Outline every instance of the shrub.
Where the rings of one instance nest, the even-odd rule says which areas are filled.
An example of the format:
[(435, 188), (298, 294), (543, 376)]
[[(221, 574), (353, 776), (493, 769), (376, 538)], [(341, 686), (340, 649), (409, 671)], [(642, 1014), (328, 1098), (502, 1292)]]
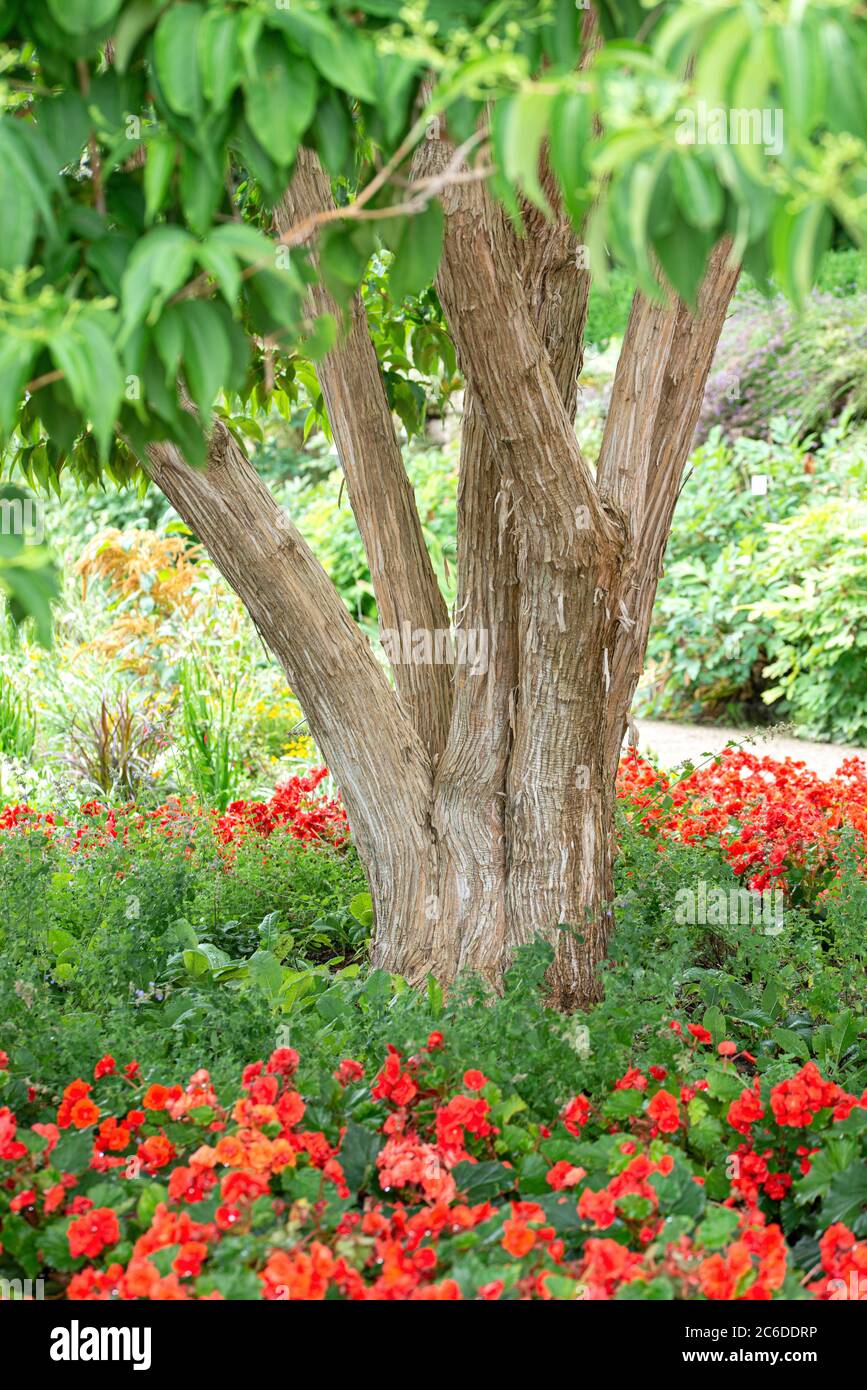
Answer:
[(135, 710), (124, 692), (114, 700), (103, 692), (98, 711), (70, 728), (70, 750), (63, 759), (81, 781), (97, 792), (110, 796), (121, 794), (135, 795), (153, 779), (155, 762), (168, 746), (166, 731), (144, 711)]
[(761, 695), (769, 706), (779, 703), (806, 736), (821, 739), (839, 739), (860, 745), (867, 742), (867, 508), (862, 502), (836, 500), (806, 509), (768, 528), (765, 545), (758, 559), (756, 579), (764, 595), (749, 605), (749, 618), (768, 632), (765, 679), (774, 681)]
[[(49, 1079), (106, 1031), (115, 1040), (146, 1032), (150, 1051), (172, 1065), (190, 1060), (204, 1032), (219, 1039), (230, 1065), (241, 1063), (250, 1045), (250, 1028), (273, 1031), (273, 1004), (265, 978), (250, 977), (249, 958), (261, 945), (263, 919), (268, 918), (268, 946), (278, 973), (282, 964), (302, 974), (322, 960), (352, 960), (363, 947), (369, 931), (349, 909), (366, 887), (354, 848), (345, 843), (346, 821), (341, 806), (318, 793), (319, 776), (295, 780), (264, 803), (236, 803), (221, 817), (175, 800), (146, 813), (129, 806), (110, 810), (95, 801), (69, 816), (8, 806), (0, 815), (0, 951), (4, 964), (0, 986), (0, 1016), (4, 1021), (4, 1045), (44, 1046), (33, 1069)], [(205, 950), (236, 969), (203, 973), (199, 964)], [(193, 947), (197, 954), (184, 969), (183, 953)]]
[(760, 891), (775, 885), (797, 891), (798, 901), (813, 909), (841, 874), (838, 852), (853, 832), (863, 862), (867, 846), (867, 764), (857, 758), (845, 759), (835, 775), (823, 779), (800, 762), (763, 757), (730, 747), (697, 768), (686, 767), (679, 779), (659, 771), (632, 751), (622, 760), (618, 778), (618, 793), (630, 807), (638, 808), (636, 823), (643, 832), (689, 842), (713, 838), (736, 874), (746, 876), (749, 887)]
[(624, 336), (636, 287), (633, 279), (628, 272), (616, 266), (609, 270), (605, 285), (592, 281), (589, 296), (585, 339), (588, 344), (603, 350), (613, 338), (620, 338)]
[(839, 295), (848, 295), (854, 292), (867, 292), (867, 253), (852, 246), (844, 249), (826, 252), (820, 261), (816, 281), (816, 289)]
[(238, 675), (227, 685), (222, 684), (218, 673), (194, 659), (187, 659), (179, 667), (180, 713), (177, 753), (186, 784), (203, 803), (224, 812), (238, 780), (237, 773), (241, 752), (239, 731), (235, 717), (238, 694)]
[[(867, 456), (863, 436), (830, 431), (818, 447), (793, 439), (791, 429), (779, 420), (771, 442), (741, 438), (727, 443), (716, 430), (693, 456), (693, 466), (679, 502), (659, 590), (648, 647), (647, 673), (638, 692), (642, 710), (650, 714), (765, 722), (772, 713), (798, 723), (809, 736), (858, 742), (863, 736), (867, 681), (864, 663), (859, 658), (858, 593), (862, 544), (857, 497), (862, 490)], [(765, 475), (767, 494), (752, 495), (751, 477)]]
[(771, 420), (784, 414), (797, 421), (801, 436), (819, 431), (832, 422), (860, 420), (867, 414), (867, 293), (842, 296), (822, 292), (813, 296), (799, 315), (782, 297), (765, 301), (755, 294), (741, 296), (724, 329), (706, 390), (697, 436), (701, 442), (716, 424), (728, 435), (768, 436)]

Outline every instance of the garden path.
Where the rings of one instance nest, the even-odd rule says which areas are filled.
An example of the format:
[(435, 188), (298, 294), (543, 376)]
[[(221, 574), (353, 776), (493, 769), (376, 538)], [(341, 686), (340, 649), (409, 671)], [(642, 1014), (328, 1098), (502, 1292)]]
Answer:
[(749, 751), (779, 759), (787, 757), (803, 761), (808, 768), (825, 777), (832, 775), (845, 757), (859, 756), (867, 760), (867, 749), (841, 745), (812, 742), (793, 737), (782, 728), (778, 733), (772, 728), (739, 729), (665, 721), (639, 719), (635, 721), (637, 727), (639, 753), (654, 753), (663, 765), (672, 767), (687, 759), (697, 763), (706, 755), (721, 751), (730, 739), (742, 745)]

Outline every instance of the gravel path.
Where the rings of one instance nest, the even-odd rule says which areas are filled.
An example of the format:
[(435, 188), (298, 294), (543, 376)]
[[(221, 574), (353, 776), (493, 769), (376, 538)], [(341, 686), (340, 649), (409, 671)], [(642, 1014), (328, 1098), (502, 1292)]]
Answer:
[(672, 767), (687, 759), (697, 763), (705, 755), (721, 751), (731, 739), (755, 753), (781, 759), (787, 757), (803, 761), (809, 768), (822, 776), (832, 775), (846, 756), (859, 756), (867, 760), (867, 749), (811, 742), (782, 734), (775, 735), (772, 729), (750, 730), (641, 719), (636, 721), (639, 734), (639, 752), (655, 754), (663, 765)]

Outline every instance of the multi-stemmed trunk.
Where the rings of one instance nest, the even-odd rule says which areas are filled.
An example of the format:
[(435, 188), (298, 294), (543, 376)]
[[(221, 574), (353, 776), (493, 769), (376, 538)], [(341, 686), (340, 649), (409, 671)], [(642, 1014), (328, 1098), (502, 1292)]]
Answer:
[[(224, 426), (215, 426), (206, 470), (192, 470), (172, 445), (151, 448), (149, 471), (244, 602), (263, 639), (283, 667), (343, 795), (375, 905), (374, 963), (419, 984), (430, 972), (447, 985), (461, 970), (474, 970), (496, 985), (516, 947), (541, 934), (554, 945), (550, 997), (563, 1008), (593, 1000), (611, 923), (614, 785), (618, 756), (643, 656), (665, 544), (711, 361), (737, 276), (726, 243), (712, 253), (694, 312), (672, 298), (656, 305), (637, 293), (621, 355), (595, 477), (582, 455), (574, 427), (588, 282), (575, 234), (563, 218), (548, 222), (528, 208), (528, 235), (519, 239), (480, 181), (464, 181), (445, 188), (446, 236), (437, 286), (466, 381), (458, 500), (458, 577), (454, 650), (475, 660), (393, 660), (393, 686), (315, 558)], [(350, 499), (366, 550), (383, 630), (426, 634), (430, 653), (449, 622), (426, 549), (360, 300), (350, 306), (347, 332), (318, 368)], [(328, 180), (306, 151), (276, 216), (283, 227), (322, 209), (330, 198)], [(433, 131), (419, 159), (429, 173), (440, 168), (451, 152)], [(317, 313), (331, 308), (321, 285), (312, 291)]]

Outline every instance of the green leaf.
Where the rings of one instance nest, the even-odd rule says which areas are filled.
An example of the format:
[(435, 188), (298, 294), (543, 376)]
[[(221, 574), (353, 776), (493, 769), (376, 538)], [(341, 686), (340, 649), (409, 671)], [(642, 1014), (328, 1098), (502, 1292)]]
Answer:
[(714, 1047), (726, 1038), (727, 1027), (725, 1016), (717, 1006), (712, 1006), (706, 1010), (702, 1020), (703, 1026), (711, 1033)]
[(101, 457), (106, 458), (122, 400), (124, 379), (115, 346), (107, 331), (94, 315), (83, 315), (69, 329), (54, 336), (51, 341), (51, 354), (63, 372), (76, 405), (92, 421), (94, 433)]
[(575, 4), (575, 0), (555, 0), (553, 21), (546, 34), (546, 49), (556, 66), (564, 71), (571, 72), (577, 65), (581, 50), (582, 23), (584, 16), (582, 7)]
[(83, 35), (102, 28), (112, 20), (120, 7), (121, 0), (47, 0), (48, 8), (52, 16), (61, 28), (71, 35)]
[(12, 431), (23, 395), (24, 387), (30, 375), (33, 361), (40, 345), (32, 340), (8, 335), (0, 336), (0, 439), (5, 439)]
[(11, 181), (15, 179), (20, 181), (26, 189), (33, 206), (41, 215), (48, 229), (54, 231), (55, 221), (48, 194), (54, 192), (54, 186), (45, 179), (35, 160), (46, 149), (35, 127), (3, 117), (0, 121), (0, 163), (4, 169), (4, 197)]
[(34, 1279), (38, 1276), (40, 1265), (38, 1254), (38, 1231), (17, 1215), (7, 1215), (2, 1224), (2, 1241), (4, 1249), (4, 1262), (10, 1257), (17, 1261), (27, 1277)]
[(610, 1119), (621, 1120), (633, 1115), (637, 1115), (642, 1109), (643, 1103), (643, 1092), (633, 1089), (623, 1089), (614, 1091), (606, 1099), (603, 1105), (603, 1114)]
[(654, 246), (667, 279), (683, 301), (688, 304), (694, 304), (706, 267), (708, 254), (712, 248), (713, 240), (711, 234), (687, 226), (679, 217), (674, 223), (670, 232), (654, 239)]
[(276, 334), (282, 337), (291, 335), (298, 331), (301, 300), (298, 280), (287, 270), (260, 270), (249, 283), (248, 293), (252, 319), (257, 330), (264, 335)]
[(826, 73), (817, 49), (808, 36), (800, 27), (792, 24), (774, 26), (773, 33), (782, 89), (786, 123), (791, 122), (795, 129), (809, 136), (815, 119), (820, 118), (825, 108)]
[(122, 280), (122, 314), (126, 339), (134, 328), (145, 318), (150, 322), (155, 322), (166, 300), (183, 285), (192, 268), (197, 244), (189, 233), (178, 227), (161, 226), (146, 234), (136, 245), (129, 258)]
[(291, 55), (283, 38), (273, 33), (263, 33), (256, 44), (255, 74), (245, 80), (246, 111), (250, 127), (262, 147), (278, 166), (288, 166), (294, 159), (301, 137), (313, 116), (316, 104), (316, 77), (311, 68)]
[(74, 1258), (70, 1253), (67, 1231), (71, 1221), (67, 1218), (52, 1223), (39, 1233), (39, 1245), (46, 1270), (71, 1271), (81, 1266), (81, 1258)]
[(323, 166), (333, 178), (348, 172), (352, 153), (352, 123), (342, 101), (334, 92), (329, 90), (320, 99), (312, 129), (312, 139)]
[(182, 958), (184, 969), (194, 978), (203, 978), (211, 973), (211, 963), (206, 952), (200, 947), (183, 950)]
[(239, 15), (233, 11), (212, 9), (205, 12), (198, 30), (198, 51), (204, 96), (216, 111), (224, 110), (241, 79), (241, 68), (239, 50)]
[(481, 1202), (513, 1189), (516, 1181), (515, 1169), (497, 1161), (485, 1161), (477, 1163), (460, 1162), (451, 1170), (458, 1189), (466, 1198), (468, 1202), (475, 1203)]
[(80, 93), (70, 90), (40, 103), (37, 109), (37, 118), (39, 127), (56, 158), (56, 164), (59, 169), (77, 162), (89, 136), (90, 120), (86, 105)]
[(179, 365), (184, 349), (184, 333), (182, 305), (175, 304), (167, 307), (154, 327), (154, 340), (161, 360), (165, 367), (165, 379), (167, 387), (172, 387), (177, 378)]
[(439, 1018), (443, 1008), (444, 997), (442, 988), (432, 974), (429, 974), (427, 978), (427, 994), (428, 1008), (433, 1018)]
[(704, 1248), (712, 1250), (720, 1249), (728, 1243), (738, 1228), (739, 1218), (737, 1211), (723, 1206), (712, 1205), (696, 1232), (696, 1243)]
[(260, 186), (265, 200), (271, 204), (276, 204), (285, 190), (286, 178), (286, 171), (279, 168), (254, 135), (248, 120), (244, 118), (237, 124), (232, 141), (233, 149), (236, 150), (241, 164)]
[(115, 49), (114, 66), (119, 74), (125, 73), (136, 47), (142, 38), (154, 25), (165, 7), (161, 0), (132, 0), (132, 3), (125, 4), (115, 27), (114, 36), (114, 45)]
[(204, 1273), (196, 1281), (196, 1295), (206, 1296), (217, 1290), (224, 1299), (234, 1301), (252, 1301), (261, 1297), (261, 1283), (255, 1271), (241, 1266), (237, 1266), (231, 1270), (214, 1273)]
[(831, 78), (827, 85), (824, 112), (831, 129), (851, 132), (863, 139), (867, 138), (867, 103), (865, 99), (863, 77), (863, 62), (859, 65), (858, 54), (843, 28), (838, 22), (827, 20), (819, 28), (819, 41), (822, 53), (822, 67)]
[[(13, 270), (18, 266), (27, 265), (38, 228), (38, 219), (35, 206), (25, 182), (13, 177), (4, 179), (3, 197), (0, 201), (0, 270)], [(0, 152), (3, 147), (2, 134), (0, 130)]]
[[(656, 280), (648, 252), (648, 223), (657, 183), (664, 170), (665, 160), (656, 159), (651, 163), (635, 162), (628, 177), (621, 186), (625, 195), (626, 214), (624, 228), (640, 287), (651, 297), (656, 293)], [(657, 248), (662, 238), (658, 236), (653, 239)]]
[(207, 239), (205, 246), (215, 246), (230, 253), (245, 264), (269, 266), (274, 264), (275, 256), (275, 242), (251, 226), (236, 222), (228, 222), (214, 230)]
[(775, 272), (786, 293), (797, 303), (803, 303), (810, 293), (821, 256), (827, 248), (833, 221), (825, 205), (817, 200), (793, 216), (784, 205), (779, 208), (771, 230), (772, 253)]
[(234, 255), (229, 247), (217, 240), (213, 234), (198, 247), (197, 256), (200, 266), (214, 278), (230, 308), (234, 310), (240, 289), (241, 275)]
[(810, 1057), (810, 1050), (804, 1039), (797, 1033), (789, 1029), (779, 1027), (772, 1030), (772, 1037), (784, 1051), (798, 1057), (806, 1062)]
[(51, 1165), (57, 1172), (70, 1172), (76, 1174), (87, 1168), (92, 1154), (94, 1133), (92, 1129), (68, 1134), (61, 1139), (51, 1155)]
[(74, 936), (63, 928), (55, 927), (48, 930), (47, 939), (49, 949), (56, 954), (68, 949), (79, 950), (79, 944)]
[(172, 934), (178, 942), (194, 949), (198, 947), (198, 939), (195, 930), (187, 920), (182, 918), (175, 921), (172, 925)]
[(223, 199), (225, 192), (223, 168), (216, 162), (212, 153), (205, 156), (199, 151), (187, 145), (183, 150), (181, 162), (180, 185), (181, 199), (185, 218), (192, 231), (199, 236), (205, 236), (212, 224), (214, 215)]
[(748, 16), (742, 7), (725, 16), (715, 27), (712, 36), (708, 36), (695, 62), (695, 89), (709, 107), (728, 107), (730, 88), (742, 54), (750, 40), (753, 31)]
[(580, 226), (589, 205), (590, 197), (588, 188), (589, 176), (588, 155), (593, 133), (590, 101), (585, 94), (567, 92), (559, 95), (552, 110), (549, 152), (550, 163), (558, 181), (564, 205), (576, 229)]
[(679, 1158), (675, 1161), (675, 1169), (669, 1175), (653, 1174), (649, 1180), (658, 1193), (660, 1206), (667, 1216), (675, 1216), (682, 1215), (692, 1217), (700, 1216), (704, 1211), (706, 1203), (706, 1196), (703, 1186), (694, 1182), (692, 1172), (684, 1161)]
[(829, 1191), (822, 1205), (822, 1221), (824, 1227), (840, 1222), (848, 1226), (867, 1209), (867, 1166), (861, 1161), (857, 1161), (832, 1180)]
[(582, 1222), (577, 1213), (577, 1204), (575, 1200), (562, 1201), (563, 1193), (549, 1193), (545, 1195), (537, 1195), (535, 1199), (545, 1212), (546, 1222), (554, 1227), (556, 1234), (562, 1236), (575, 1236), (582, 1228)]
[(154, 55), (156, 71), (161, 89), (170, 108), (180, 116), (197, 117), (201, 109), (201, 96), (198, 61), (198, 30), (203, 14), (202, 7), (197, 4), (184, 3), (171, 5), (158, 24), (154, 38)]
[(377, 68), (373, 36), (365, 36), (363, 31), (334, 26), (327, 35), (318, 33), (311, 36), (309, 47), (313, 62), (328, 83), (367, 103), (376, 103), (380, 97), (377, 82)]
[(698, 228), (707, 229), (716, 227), (722, 219), (725, 201), (724, 194), (714, 169), (689, 152), (681, 152), (670, 162), (669, 171), (677, 203), (687, 223)]
[(315, 318), (310, 332), (305, 335), (299, 346), (299, 351), (311, 361), (318, 361), (328, 353), (334, 346), (337, 339), (337, 324), (333, 314), (323, 314)]
[(86, 251), (86, 262), (110, 293), (119, 299), (122, 292), (122, 278), (134, 241), (123, 233), (110, 233), (96, 240)]
[(42, 547), (31, 547), (22, 553), (17, 562), (10, 564), (4, 562), (0, 567), (0, 590), (8, 594), (11, 617), (17, 625), (29, 616), (33, 621), (37, 640), (45, 649), (51, 647), (53, 628), (52, 601), (60, 594), (56, 569), (47, 551)]
[(148, 1182), (142, 1191), (139, 1197), (136, 1210), (137, 1219), (144, 1228), (149, 1226), (157, 1206), (161, 1203), (168, 1201), (168, 1191), (166, 1187), (156, 1182)]
[(553, 95), (539, 90), (528, 90), (508, 99), (504, 104), (501, 120), (495, 133), (495, 151), (505, 178), (519, 187), (526, 197), (547, 215), (551, 215), (550, 207), (539, 180), (539, 164), (542, 141), (547, 133), (553, 105)]
[(283, 977), (280, 963), (272, 952), (268, 950), (259, 949), (248, 959), (250, 978), (253, 982), (271, 1002), (275, 1002), (281, 990)]
[(320, 241), (319, 260), (321, 276), (330, 294), (340, 303), (345, 303), (360, 285), (374, 246), (374, 236), (370, 224), (334, 223), (325, 227)]
[(440, 203), (434, 199), (422, 213), (399, 218), (389, 227), (387, 244), (395, 257), (388, 273), (389, 289), (396, 303), (409, 295), (421, 293), (434, 280), (441, 256), (444, 228), (444, 215)]
[(339, 1155), (339, 1159), (348, 1185), (352, 1192), (356, 1193), (368, 1187), (376, 1172), (375, 1159), (384, 1143), (383, 1136), (350, 1120), (345, 1132)]
[(349, 901), (348, 908), (351, 915), (363, 926), (367, 928), (373, 926), (374, 916), (371, 893), (364, 892), (356, 895)]
[(145, 195), (145, 224), (150, 225), (163, 204), (176, 163), (179, 146), (178, 142), (170, 136), (164, 135), (148, 140), (146, 146), (146, 157), (143, 175), (143, 183)]

